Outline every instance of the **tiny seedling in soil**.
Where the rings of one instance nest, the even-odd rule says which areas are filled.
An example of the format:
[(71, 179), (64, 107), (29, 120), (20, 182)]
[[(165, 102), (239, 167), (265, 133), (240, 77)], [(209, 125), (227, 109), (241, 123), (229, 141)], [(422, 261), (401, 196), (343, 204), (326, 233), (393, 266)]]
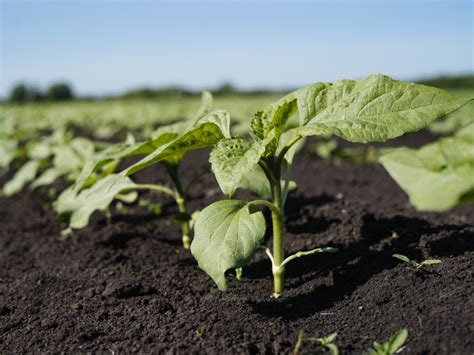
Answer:
[(401, 329), (394, 334), (387, 342), (381, 344), (377, 342), (373, 342), (373, 348), (368, 350), (367, 355), (392, 355), (401, 352), (406, 341), (408, 336), (408, 331), (405, 329)]
[(438, 259), (426, 259), (421, 262), (418, 262), (414, 260), (410, 259), (406, 256), (401, 254), (393, 254), (392, 256), (397, 259), (402, 261), (407, 264), (408, 264), (410, 269), (415, 272), (422, 270), (423, 270), (423, 267), (430, 265), (435, 265), (441, 263), (442, 261)]
[(304, 331), (299, 331), (297, 342), (293, 351), (293, 355), (298, 355), (304, 342), (309, 342), (320, 346), (323, 351), (329, 351), (333, 355), (339, 355), (339, 351), (337, 346), (333, 343), (338, 333), (333, 333), (325, 337), (319, 338), (304, 338)]
[[(317, 83), (291, 93), (256, 113), (250, 123), (250, 142), (242, 137), (233, 137), (220, 140), (211, 153), (210, 160), (213, 172), (221, 189), (228, 199), (213, 203), (202, 211), (195, 223), (195, 234), (191, 250), (199, 265), (214, 281), (221, 291), (227, 289), (225, 274), (227, 270), (242, 267), (249, 263), (264, 241), (266, 223), (261, 208), (268, 208), (271, 214), (273, 248), (266, 251), (271, 260), (274, 285), (274, 296), (278, 297), (284, 290), (285, 267), (290, 261), (303, 256), (326, 252), (335, 252), (336, 248), (326, 247), (298, 252), (286, 257), (285, 226), (285, 203), (288, 192), (295, 183), (290, 180), (293, 157), (301, 146), (305, 137), (335, 135), (352, 142), (364, 143), (385, 141), (409, 132), (420, 130), (436, 120), (466, 104), (470, 100), (458, 97), (440, 89), (397, 81), (382, 75), (373, 75), (361, 81), (343, 80), (332, 83)], [(250, 201), (231, 199), (237, 188), (244, 188), (261, 199)], [(300, 120), (294, 119), (297, 112)]]

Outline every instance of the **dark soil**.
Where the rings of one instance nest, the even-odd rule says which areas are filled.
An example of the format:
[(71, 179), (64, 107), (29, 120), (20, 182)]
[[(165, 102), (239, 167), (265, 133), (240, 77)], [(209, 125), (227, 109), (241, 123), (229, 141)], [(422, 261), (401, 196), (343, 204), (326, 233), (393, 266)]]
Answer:
[[(0, 199), (0, 353), (21, 353), (33, 351), (97, 351), (115, 353), (147, 352), (233, 354), (260, 353), (292, 353), (300, 330), (310, 337), (321, 337), (337, 331), (336, 341), (342, 353), (360, 354), (376, 340), (385, 340), (398, 329), (407, 328), (409, 333), (405, 354), (474, 354), (474, 295), (473, 272), (474, 250), (474, 207), (464, 207), (442, 214), (418, 213), (409, 205), (406, 197), (380, 165), (369, 165), (361, 167), (347, 165), (335, 166), (304, 153), (295, 160), (294, 177), (300, 189), (289, 198), (286, 211), (288, 252), (323, 246), (335, 246), (341, 250), (335, 254), (317, 255), (296, 260), (287, 269), (287, 289), (279, 300), (272, 299), (272, 281), (270, 264), (264, 253), (259, 253), (248, 267), (244, 268), (244, 279), (239, 283), (230, 273), (228, 293), (219, 292), (208, 276), (198, 269), (190, 253), (180, 247), (179, 229), (172, 219), (177, 209), (170, 203), (164, 203), (162, 216), (156, 217), (138, 206), (132, 206), (127, 213), (115, 211), (110, 226), (100, 212), (94, 215), (91, 225), (64, 242), (59, 239), (62, 224), (45, 205), (45, 193), (26, 193), (7, 199)], [(208, 176), (193, 189), (191, 210), (198, 209), (222, 197), (212, 177)], [(442, 263), (423, 272), (413, 272), (391, 256), (399, 252), (417, 260), (430, 257), (442, 259)], [(207, 167), (206, 152), (201, 152), (188, 157), (182, 170), (197, 172)], [(161, 169), (152, 168), (138, 177), (144, 181), (162, 181), (165, 175)], [(318, 347), (308, 342), (300, 349), (302, 353), (319, 353)], [(401, 142), (417, 145), (409, 139)]]

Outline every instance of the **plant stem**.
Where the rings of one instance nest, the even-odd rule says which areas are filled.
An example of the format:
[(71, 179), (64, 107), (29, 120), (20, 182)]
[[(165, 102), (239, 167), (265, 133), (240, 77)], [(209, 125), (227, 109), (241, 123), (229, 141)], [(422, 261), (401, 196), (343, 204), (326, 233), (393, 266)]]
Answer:
[(184, 249), (190, 249), (191, 242), (192, 238), (192, 232), (190, 226), (190, 220), (189, 215), (186, 204), (186, 195), (185, 191), (182, 186), (181, 182), (179, 178), (178, 170), (178, 166), (174, 165), (168, 165), (167, 163), (166, 167), (170, 177), (175, 187), (175, 191), (174, 196), (180, 213), (182, 218), (180, 218), (179, 223), (181, 225), (182, 233), (182, 241)]
[(274, 279), (274, 296), (278, 297), (284, 289), (285, 266), (282, 264), (285, 257), (285, 230), (283, 222), (283, 214), (282, 195), (281, 186), (279, 182), (280, 168), (277, 166), (278, 172), (275, 171), (276, 179), (279, 183), (272, 183), (272, 202), (275, 208), (271, 210), (273, 233), (273, 262), (272, 271)]
[[(188, 218), (187, 220), (179, 221), (182, 231), (182, 239), (183, 247), (186, 249), (190, 249), (192, 237), (191, 234), (190, 222)], [(179, 212), (184, 215), (188, 216), (188, 214), (186, 204), (186, 200), (180, 196), (177, 196), (176, 202), (177, 202)]]

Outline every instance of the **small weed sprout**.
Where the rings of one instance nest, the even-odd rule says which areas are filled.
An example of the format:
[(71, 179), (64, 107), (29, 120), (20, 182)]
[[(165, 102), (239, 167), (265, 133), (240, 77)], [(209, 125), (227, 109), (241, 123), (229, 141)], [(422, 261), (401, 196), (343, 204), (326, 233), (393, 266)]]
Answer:
[(407, 264), (411, 270), (415, 272), (423, 270), (424, 267), (430, 265), (435, 265), (441, 263), (442, 261), (438, 259), (426, 259), (421, 262), (418, 262), (414, 260), (410, 259), (406, 256), (401, 254), (394, 254), (391, 256)]
[(373, 348), (368, 350), (367, 355), (391, 355), (399, 353), (403, 350), (406, 341), (408, 336), (408, 332), (406, 329), (402, 329), (393, 334), (387, 342), (381, 344), (377, 342), (373, 342)]
[(298, 338), (293, 351), (293, 355), (298, 355), (300, 352), (302, 345), (303, 347), (304, 342), (308, 342), (319, 345), (323, 351), (329, 351), (333, 355), (339, 355), (339, 351), (338, 347), (333, 343), (338, 333), (333, 333), (327, 336), (319, 338), (312, 337), (312, 338), (304, 338), (304, 331), (299, 331)]
[(339, 355), (339, 351), (337, 346), (333, 343), (337, 335), (337, 333), (333, 333), (325, 337), (319, 338), (308, 338), (307, 340), (316, 344), (320, 345), (324, 350), (328, 350), (331, 354), (332, 355)]

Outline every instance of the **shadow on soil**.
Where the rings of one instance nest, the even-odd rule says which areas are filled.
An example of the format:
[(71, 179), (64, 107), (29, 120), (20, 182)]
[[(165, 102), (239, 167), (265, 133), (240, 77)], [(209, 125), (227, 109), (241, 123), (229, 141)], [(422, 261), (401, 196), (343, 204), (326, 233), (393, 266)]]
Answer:
[[(330, 308), (337, 302), (342, 300), (353, 293), (357, 287), (366, 283), (370, 278), (386, 269), (394, 268), (400, 263), (391, 256), (395, 253), (403, 254), (415, 260), (421, 260), (429, 256), (442, 256), (457, 255), (474, 250), (474, 233), (467, 230), (470, 226), (448, 225), (434, 226), (422, 219), (399, 216), (378, 219), (372, 214), (367, 214), (362, 217), (362, 223), (359, 240), (347, 246), (334, 244), (340, 249), (336, 254), (310, 256), (293, 261), (287, 268), (288, 283), (291, 288), (298, 287), (316, 278), (325, 280), (307, 293), (290, 298), (283, 298), (279, 302), (268, 301), (251, 304), (256, 312), (268, 317), (279, 317), (289, 320), (300, 319)], [(423, 255), (420, 245), (420, 238), (435, 235), (425, 243), (430, 251), (430, 255)], [(269, 267), (267, 260), (262, 260), (256, 269)]]

